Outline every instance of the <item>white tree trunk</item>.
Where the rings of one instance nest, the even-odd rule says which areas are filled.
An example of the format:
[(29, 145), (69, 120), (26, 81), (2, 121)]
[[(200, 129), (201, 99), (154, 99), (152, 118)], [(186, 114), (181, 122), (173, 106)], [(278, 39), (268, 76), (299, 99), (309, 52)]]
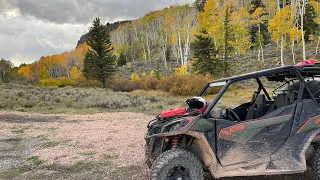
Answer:
[(284, 48), (284, 37), (282, 34), (281, 39), (281, 66), (284, 66), (284, 56), (283, 58), (284, 52), (283, 54)]
[[(259, 57), (261, 52), (261, 59), (264, 63), (264, 51), (263, 53), (264, 49), (263, 51), (263, 45), (260, 39), (259, 42)], [(261, 26), (259, 22), (258, 26), (259, 34), (260, 38), (262, 36), (261, 33)], [(260, 61), (260, 58), (259, 59)]]
[(147, 55), (145, 45), (143, 39), (143, 37), (141, 38), (142, 40), (143, 54), (143, 55), (146, 63), (147, 59)]
[(166, 33), (164, 38), (162, 35), (162, 40), (163, 46), (162, 44), (163, 55), (163, 59), (165, 68), (168, 69), (167, 64), (167, 59), (166, 58), (167, 54), (166, 56), (167, 46), (167, 33)]
[(303, 59), (304, 60), (306, 60), (306, 50), (305, 39), (304, 24), (304, 19), (305, 11), (306, 1), (304, 0), (302, 0), (302, 5), (300, 1), (299, 5), (300, 19), (301, 32), (302, 42)]
[(261, 54), (262, 60), (264, 63), (264, 50), (262, 45), (261, 47)]
[(162, 46), (163, 52), (163, 58), (164, 64), (166, 69), (168, 69), (167, 65), (166, 54), (166, 50), (167, 48), (165, 44)]
[(189, 40), (190, 42), (190, 34), (188, 34), (186, 43), (185, 44), (184, 59), (184, 64), (182, 64), (186, 66), (188, 62), (189, 51), (190, 45)]
[(277, 6), (279, 12), (281, 10), (280, 5), (280, 0), (277, 0)]
[(178, 44), (179, 48), (178, 46), (179, 49), (178, 50), (180, 55), (181, 61), (181, 65), (185, 65), (184, 64), (183, 60), (184, 62), (183, 55), (181, 40), (180, 32), (178, 32)]
[(295, 65), (296, 64), (295, 59), (294, 46), (294, 39), (292, 42), (291, 48), (292, 46), (292, 51), (293, 61), (293, 65)]
[(151, 60), (151, 55), (150, 44), (148, 35), (146, 32), (146, 43), (148, 54), (148, 58), (150, 62)]
[(318, 52), (320, 41), (320, 36), (318, 36), (318, 39), (316, 49), (316, 54), (318, 54)]

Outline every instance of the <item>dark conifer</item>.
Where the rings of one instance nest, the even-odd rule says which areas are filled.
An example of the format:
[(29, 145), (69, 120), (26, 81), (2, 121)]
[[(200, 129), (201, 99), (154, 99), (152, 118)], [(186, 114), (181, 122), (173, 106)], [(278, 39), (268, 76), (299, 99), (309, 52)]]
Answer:
[(112, 51), (109, 33), (103, 26), (99, 17), (96, 17), (94, 20), (90, 29), (89, 36), (88, 44), (92, 49), (88, 51), (85, 57), (84, 62), (84, 66), (83, 73), (86, 78), (91, 79), (95, 79), (101, 82), (104, 88), (106, 85), (106, 79), (113, 75), (115, 71), (115, 66), (114, 66), (116, 58), (113, 54)]

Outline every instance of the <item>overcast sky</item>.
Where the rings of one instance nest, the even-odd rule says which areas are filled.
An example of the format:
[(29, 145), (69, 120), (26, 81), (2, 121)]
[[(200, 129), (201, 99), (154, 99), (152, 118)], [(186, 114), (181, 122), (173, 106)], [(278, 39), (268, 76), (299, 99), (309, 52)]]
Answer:
[(0, 57), (10, 61), (17, 65), (24, 63), (29, 63), (39, 59), (42, 55), (49, 55), (74, 49), (81, 35), (86, 33), (91, 24), (91, 22), (95, 16), (100, 16), (104, 23), (120, 20), (134, 19), (141, 16), (150, 11), (163, 8), (171, 5), (191, 3), (195, 0), (0, 0), (0, 41), (1, 45), (0, 52)]

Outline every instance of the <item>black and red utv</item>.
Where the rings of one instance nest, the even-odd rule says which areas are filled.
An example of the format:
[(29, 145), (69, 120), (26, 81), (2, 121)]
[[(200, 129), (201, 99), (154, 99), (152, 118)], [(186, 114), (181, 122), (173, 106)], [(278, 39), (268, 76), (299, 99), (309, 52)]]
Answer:
[[(313, 169), (315, 179), (320, 180), (320, 113), (319, 109), (320, 95), (320, 64), (315, 63), (310, 65), (304, 64), (300, 66), (288, 66), (265, 70), (209, 82), (197, 96), (188, 101), (189, 109), (176, 109), (168, 111), (162, 113), (149, 123), (147, 132), (145, 136), (146, 144), (146, 162), (150, 169), (149, 174), (149, 180), (160, 180), (174, 179), (183, 180), (204, 180), (204, 171), (210, 172), (213, 177), (217, 179), (223, 177), (303, 173), (309, 165)], [(201, 97), (211, 97), (205, 94), (208, 88), (221, 88), (218, 94), (214, 96), (213, 101), (207, 104)], [(238, 88), (243, 88), (240, 92), (250, 94), (249, 98), (243, 98), (243, 94), (231, 93)]]

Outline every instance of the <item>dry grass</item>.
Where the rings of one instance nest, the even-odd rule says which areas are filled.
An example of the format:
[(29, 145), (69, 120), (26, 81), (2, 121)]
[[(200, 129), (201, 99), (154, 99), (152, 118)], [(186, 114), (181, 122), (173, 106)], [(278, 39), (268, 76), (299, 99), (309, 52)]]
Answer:
[[(105, 112), (143, 112), (143, 113), (156, 115), (163, 110), (178, 107), (186, 107), (185, 99), (198, 95), (196, 93), (192, 96), (183, 95), (175, 96), (168, 92), (151, 90), (136, 90), (130, 93), (124, 92), (114, 92), (111, 90), (99, 88), (90, 88), (68, 87), (59, 88), (57, 87), (41, 87), (29, 85), (3, 84), (0, 87), (0, 110), (11, 110), (25, 112), (35, 112), (48, 114), (56, 113), (79, 114), (91, 114)], [(218, 104), (219, 107), (234, 107), (242, 103), (250, 101), (253, 92), (257, 90), (253, 88), (233, 87), (225, 93), (223, 97)], [(205, 98), (209, 103), (214, 99), (216, 95), (206, 95)], [(18, 133), (23, 133), (23, 129), (21, 130), (12, 130)]]
[(74, 114), (78, 113), (85, 114), (90, 114), (104, 112), (124, 111), (137, 112), (142, 112), (152, 114), (157, 114), (160, 110), (170, 108), (184, 104), (184, 101), (178, 97), (168, 97), (168, 95), (164, 93), (145, 94), (144, 92), (138, 93), (112, 92), (111, 90), (99, 88), (89, 88), (67, 87), (60, 88), (56, 87), (41, 87), (29, 85), (3, 84), (0, 87), (0, 109), (5, 110), (12, 110), (24, 112), (56, 113), (69, 113)]

